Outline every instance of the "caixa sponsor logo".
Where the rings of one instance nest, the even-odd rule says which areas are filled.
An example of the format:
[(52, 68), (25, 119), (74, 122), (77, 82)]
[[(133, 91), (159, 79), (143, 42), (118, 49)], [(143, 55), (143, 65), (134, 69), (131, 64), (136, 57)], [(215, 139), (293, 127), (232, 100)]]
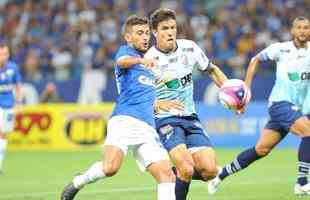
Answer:
[(68, 117), (67, 122), (65, 126), (65, 133), (67, 138), (72, 142), (76, 144), (83, 145), (94, 145), (99, 143), (102, 142), (106, 134), (107, 125), (107, 121), (101, 113), (70, 113), (66, 116)]
[(52, 122), (52, 119), (49, 113), (41, 112), (24, 112), (26, 113), (17, 114), (15, 118), (16, 120), (15, 130), (20, 132), (24, 135), (27, 136), (32, 129), (34, 128), (38, 128), (42, 133), (50, 127)]

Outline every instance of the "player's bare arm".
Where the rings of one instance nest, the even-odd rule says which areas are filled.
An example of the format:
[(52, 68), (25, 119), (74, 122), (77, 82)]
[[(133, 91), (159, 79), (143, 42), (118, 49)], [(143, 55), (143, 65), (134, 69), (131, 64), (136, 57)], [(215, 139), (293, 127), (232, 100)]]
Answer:
[(245, 80), (245, 84), (250, 88), (251, 88), (252, 81), (257, 70), (258, 66), (260, 62), (260, 60), (256, 57), (254, 57), (250, 62), (248, 66), (248, 67)]
[(210, 77), (215, 83), (218, 87), (221, 87), (224, 82), (228, 79), (224, 73), (219, 69), (219, 67), (213, 64), (210, 64), (212, 65), (205, 70), (208, 72), (208, 73)]
[(133, 66), (133, 65), (140, 64), (144, 65), (147, 68), (151, 68), (156, 66), (157, 61), (154, 59), (149, 59), (137, 57), (125, 57), (127, 58), (123, 58), (117, 61), (117, 65), (123, 68), (129, 68)]
[(176, 100), (169, 100), (171, 101), (165, 100), (156, 100), (154, 104), (154, 106), (155, 112), (164, 111), (168, 111), (172, 109), (183, 110), (184, 110), (184, 105), (180, 102)]

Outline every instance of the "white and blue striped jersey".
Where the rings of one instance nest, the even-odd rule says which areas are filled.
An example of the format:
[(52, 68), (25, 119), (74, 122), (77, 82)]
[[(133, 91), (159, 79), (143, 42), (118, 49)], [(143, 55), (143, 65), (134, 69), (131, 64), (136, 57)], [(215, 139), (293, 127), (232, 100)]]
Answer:
[(18, 66), (13, 62), (9, 61), (7, 62), (6, 62), (4, 66), (0, 67), (0, 108), (10, 108), (14, 107), (15, 103), (15, 99), (14, 95), (15, 89), (17, 84), (21, 83), (21, 74), (20, 74)]
[(200, 47), (194, 42), (190, 40), (180, 39), (177, 42), (177, 49), (173, 52), (169, 53), (165, 53), (161, 51), (154, 46), (150, 48), (144, 56), (146, 58), (152, 58), (157, 60), (157, 66), (154, 70), (155, 75), (156, 79), (156, 98), (159, 100), (176, 100), (184, 104), (185, 108), (183, 112), (176, 112), (175, 110), (171, 110), (168, 112), (161, 111), (156, 114), (156, 117), (159, 118), (173, 116), (177, 115), (184, 116), (189, 116), (196, 113), (193, 97), (193, 86), (192, 73), (195, 68), (202, 70), (206, 70), (211, 64), (208, 58)]
[(276, 80), (271, 93), (269, 97), (269, 102), (288, 101), (302, 108), (306, 97), (310, 82), (310, 43), (309, 41), (306, 48), (296, 48), (292, 40), (288, 42), (278, 43), (271, 45), (265, 49), (257, 55), (260, 61), (264, 61), (271, 60), (276, 62)]

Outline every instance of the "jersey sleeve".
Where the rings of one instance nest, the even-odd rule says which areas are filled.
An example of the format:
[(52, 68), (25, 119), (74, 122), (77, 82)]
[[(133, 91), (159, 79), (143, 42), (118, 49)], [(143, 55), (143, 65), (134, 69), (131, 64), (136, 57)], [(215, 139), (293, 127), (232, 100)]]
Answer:
[(264, 62), (265, 61), (271, 60), (274, 61), (278, 60), (280, 51), (279, 44), (280, 43), (277, 43), (273, 44), (269, 46), (263, 50), (256, 56), (259, 60)]
[(124, 58), (129, 57), (140, 57), (129, 48), (125, 45), (124, 45), (120, 47), (117, 52), (115, 56), (115, 60), (116, 62)]
[(211, 64), (211, 63), (209, 59), (201, 48), (194, 42), (192, 42), (194, 50), (194, 54), (196, 58), (196, 64), (195, 62), (194, 67), (198, 68), (198, 69), (203, 71), (207, 69)]

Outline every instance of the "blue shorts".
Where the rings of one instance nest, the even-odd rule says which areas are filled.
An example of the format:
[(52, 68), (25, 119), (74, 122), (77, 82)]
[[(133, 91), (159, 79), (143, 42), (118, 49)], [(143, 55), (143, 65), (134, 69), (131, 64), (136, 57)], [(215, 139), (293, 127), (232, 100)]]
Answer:
[(268, 111), (269, 111), (270, 120), (266, 124), (265, 128), (277, 131), (280, 133), (283, 138), (288, 134), (290, 128), (298, 118), (302, 117), (303, 115), (300, 108), (299, 108), (293, 104), (287, 101), (280, 101), (278, 102), (273, 102)]
[(159, 135), (162, 143), (168, 152), (178, 145), (181, 144), (186, 144), (188, 149), (199, 147), (212, 147), (212, 145), (209, 137), (204, 130), (202, 125), (196, 114), (191, 116), (186, 116), (184, 117), (176, 116), (164, 118), (160, 118), (155, 120), (156, 124), (156, 128)]

